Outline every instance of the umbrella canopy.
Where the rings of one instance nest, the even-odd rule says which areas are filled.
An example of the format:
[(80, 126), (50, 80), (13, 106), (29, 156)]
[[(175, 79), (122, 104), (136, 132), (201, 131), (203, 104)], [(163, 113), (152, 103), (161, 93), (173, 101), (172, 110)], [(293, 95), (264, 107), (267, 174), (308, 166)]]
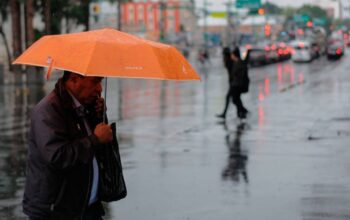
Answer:
[(162, 79), (173, 80), (197, 80), (201, 79), (184, 57), (172, 46), (150, 41), (122, 32), (109, 28), (97, 30), (77, 33), (45, 36), (38, 40), (13, 62), (13, 64), (19, 64), (48, 67), (48, 77), (53, 69), (68, 70), (86, 76), (112, 77), (133, 78)]

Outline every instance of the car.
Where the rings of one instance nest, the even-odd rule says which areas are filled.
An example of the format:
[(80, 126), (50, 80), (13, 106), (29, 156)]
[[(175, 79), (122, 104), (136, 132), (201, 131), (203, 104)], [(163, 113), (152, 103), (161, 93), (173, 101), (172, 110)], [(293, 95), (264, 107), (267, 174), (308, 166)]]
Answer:
[(277, 62), (281, 59), (280, 58), (278, 51), (278, 48), (276, 44), (274, 43), (265, 43), (265, 46), (264, 46), (267, 58), (269, 61), (270, 62)]
[(315, 51), (309, 41), (303, 40), (295, 40), (297, 41), (292, 41), (290, 44), (292, 48), (292, 60), (295, 62), (311, 62), (316, 56)]
[(330, 59), (339, 58), (344, 55), (345, 51), (345, 47), (343, 41), (342, 41), (335, 39), (331, 39), (328, 41), (327, 50), (327, 58)]
[(245, 59), (246, 54), (247, 56), (247, 51), (253, 47), (256, 43), (257, 39), (254, 36), (254, 35), (247, 33), (240, 33), (238, 39), (238, 44), (241, 54), (242, 59)]
[(249, 49), (249, 51), (248, 64), (252, 66), (256, 66), (268, 64), (269, 62), (268, 58), (266, 57), (266, 53), (264, 49), (260, 47), (253, 47)]
[(278, 47), (277, 51), (279, 56), (279, 60), (282, 61), (287, 60), (291, 58), (291, 48), (284, 42), (280, 42), (276, 45), (278, 45)]

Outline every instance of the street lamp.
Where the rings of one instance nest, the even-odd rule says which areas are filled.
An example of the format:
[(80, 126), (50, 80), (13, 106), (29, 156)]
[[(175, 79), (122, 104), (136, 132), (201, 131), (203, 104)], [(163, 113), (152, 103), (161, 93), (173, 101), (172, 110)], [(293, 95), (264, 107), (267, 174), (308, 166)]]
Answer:
[(208, 44), (207, 40), (208, 41), (207, 25), (207, 13), (208, 15), (207, 8), (207, 4), (208, 4), (207, 0), (204, 0), (204, 4), (203, 8), (204, 14), (204, 35), (205, 49), (207, 49)]
[(122, 0), (117, 0), (117, 5), (118, 3), (117, 8), (118, 18), (117, 23), (118, 21), (117, 26), (117, 27), (120, 32), (122, 28), (122, 24), (121, 19), (122, 19), (121, 12), (121, 8)]

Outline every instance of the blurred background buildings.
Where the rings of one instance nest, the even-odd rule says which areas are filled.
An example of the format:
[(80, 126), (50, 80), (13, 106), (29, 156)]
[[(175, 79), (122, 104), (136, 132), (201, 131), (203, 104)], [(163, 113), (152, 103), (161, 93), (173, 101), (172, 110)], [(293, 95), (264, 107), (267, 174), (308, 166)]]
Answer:
[(48, 34), (68, 33), (107, 27), (112, 27), (148, 39), (168, 43), (174, 45), (187, 57), (193, 57), (200, 48), (210, 49), (215, 47), (230, 46), (238, 42), (241, 35), (252, 35), (256, 38), (260, 38), (268, 40), (277, 40), (281, 34), (295, 36), (298, 31), (318, 26), (323, 28), (329, 33), (334, 30), (341, 29), (346, 30), (350, 29), (350, 5), (349, 1), (333, 0), (305, 0), (303, 5), (299, 7), (283, 6), (283, 4), (293, 5), (291, 1), (263, 0), (238, 0), (234, 1), (224, 0), (74, 0), (30, 0), (26, 1), (14, 0), (0, 0), (0, 9), (0, 64), (8, 69), (12, 68), (10, 62), (41, 36)]

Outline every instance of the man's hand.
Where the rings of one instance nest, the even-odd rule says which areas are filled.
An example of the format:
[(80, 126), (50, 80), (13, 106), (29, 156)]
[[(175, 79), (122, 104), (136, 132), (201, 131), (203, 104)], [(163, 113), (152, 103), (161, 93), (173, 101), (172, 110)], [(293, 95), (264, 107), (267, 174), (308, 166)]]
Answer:
[(94, 134), (98, 139), (101, 144), (104, 144), (112, 141), (113, 139), (113, 135), (112, 130), (110, 126), (104, 123), (101, 123), (97, 125), (94, 131)]

